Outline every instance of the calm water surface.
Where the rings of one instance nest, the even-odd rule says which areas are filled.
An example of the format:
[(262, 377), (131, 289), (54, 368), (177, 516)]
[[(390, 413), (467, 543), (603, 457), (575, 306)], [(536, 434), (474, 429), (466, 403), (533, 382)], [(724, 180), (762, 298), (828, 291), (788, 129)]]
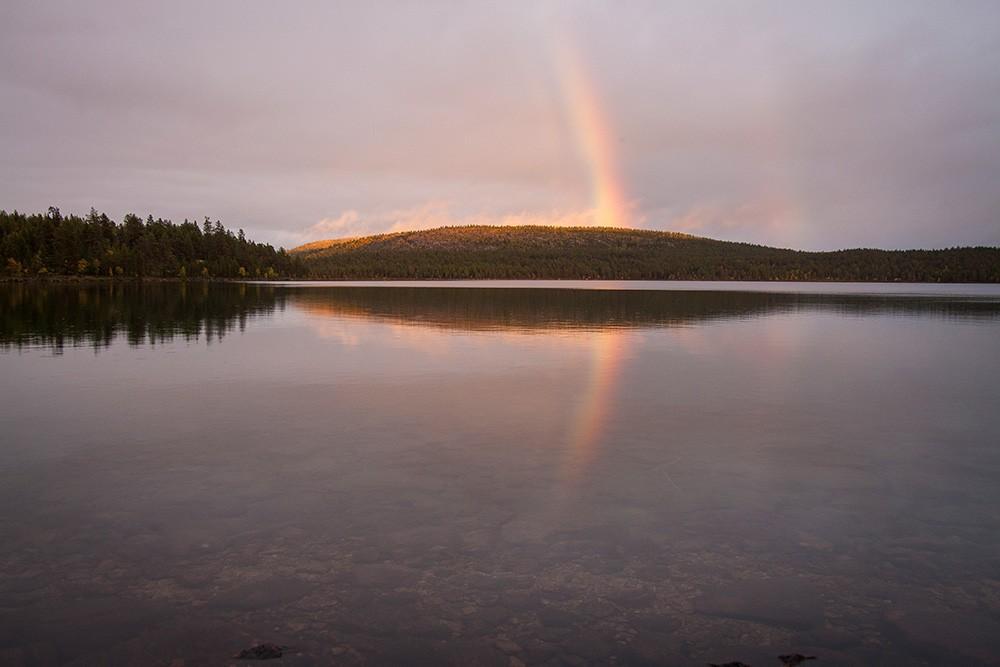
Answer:
[(0, 665), (218, 665), (254, 642), (269, 641), (294, 647), (281, 664), (576, 665), (692, 665), (737, 660), (774, 666), (779, 653), (815, 653), (824, 665), (997, 664), (1000, 660), (1000, 288), (979, 286), (684, 284), (385, 285), (191, 285), (0, 287)]

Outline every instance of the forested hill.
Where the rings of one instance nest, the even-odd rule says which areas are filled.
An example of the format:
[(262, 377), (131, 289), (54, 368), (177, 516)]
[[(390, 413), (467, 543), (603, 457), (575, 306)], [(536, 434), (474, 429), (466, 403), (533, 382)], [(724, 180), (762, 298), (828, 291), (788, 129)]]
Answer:
[(289, 251), (303, 260), (312, 279), (621, 279), (851, 281), (1000, 282), (1000, 247), (986, 247), (893, 251), (861, 249), (826, 252), (807, 252), (720, 241), (675, 233), (631, 229), (524, 226), (517, 227), (465, 226), (316, 242)]
[(0, 211), (0, 271), (8, 277), (59, 275), (130, 277), (378, 279), (614, 279), (1000, 282), (1000, 247), (986, 247), (893, 251), (862, 249), (827, 252), (807, 252), (720, 241), (681, 234), (646, 230), (599, 228), (465, 226), (316, 242), (288, 251), (246, 239), (241, 229), (236, 235), (216, 221), (174, 223), (167, 220), (126, 215), (120, 224), (93, 210), (85, 217), (63, 215), (53, 207), (45, 215)]
[(93, 210), (85, 217), (62, 215), (57, 208), (50, 208), (47, 214), (28, 214), (0, 211), (0, 265), (3, 275), (11, 277), (62, 275), (117, 277), (268, 278), (304, 277), (306, 269), (300, 259), (272, 246), (247, 240), (242, 230), (235, 234), (217, 222), (212, 223), (206, 218), (202, 225), (187, 220), (179, 224), (150, 216), (144, 221), (136, 215), (126, 215), (120, 224)]

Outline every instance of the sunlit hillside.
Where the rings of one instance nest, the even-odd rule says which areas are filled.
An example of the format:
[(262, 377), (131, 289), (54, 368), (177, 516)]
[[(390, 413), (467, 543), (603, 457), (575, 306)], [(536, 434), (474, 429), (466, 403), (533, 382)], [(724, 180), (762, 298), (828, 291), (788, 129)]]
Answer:
[(312, 278), (344, 279), (592, 279), (929, 281), (934, 282), (1000, 282), (1000, 249), (988, 247), (897, 251), (862, 249), (827, 252), (809, 252), (722, 241), (669, 232), (618, 228), (515, 226), (463, 226), (322, 241), (301, 246), (290, 251), (305, 261)]

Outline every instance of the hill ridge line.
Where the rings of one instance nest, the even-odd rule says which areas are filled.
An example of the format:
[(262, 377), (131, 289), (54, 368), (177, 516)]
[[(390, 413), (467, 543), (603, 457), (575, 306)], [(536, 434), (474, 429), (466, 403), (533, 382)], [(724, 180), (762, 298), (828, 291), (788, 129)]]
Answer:
[(465, 225), (406, 231), (314, 242), (289, 251), (305, 263), (311, 277), (331, 280), (446, 279), (600, 279), (623, 280), (750, 280), (903, 282), (1000, 282), (1000, 248), (982, 246), (933, 250), (888, 250), (863, 248), (826, 251), (808, 251), (705, 238), (677, 232), (633, 228)]

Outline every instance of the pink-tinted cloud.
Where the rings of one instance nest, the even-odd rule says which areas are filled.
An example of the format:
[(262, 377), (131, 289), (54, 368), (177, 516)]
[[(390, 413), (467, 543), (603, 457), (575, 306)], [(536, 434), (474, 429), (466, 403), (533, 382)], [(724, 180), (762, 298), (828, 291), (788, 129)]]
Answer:
[(794, 240), (801, 230), (803, 222), (803, 211), (794, 200), (780, 196), (772, 196), (736, 203), (707, 203), (694, 206), (677, 215), (664, 214), (665, 226), (671, 230), (695, 235), (732, 240), (776, 244)]
[(453, 212), (454, 204), (444, 201), (432, 201), (416, 207), (366, 215), (354, 209), (348, 210), (335, 217), (323, 219), (308, 228), (301, 236), (303, 242), (334, 238), (344, 238), (391, 232), (430, 229), (446, 226), (485, 225), (501, 226), (524, 225), (576, 226), (593, 226), (601, 224), (596, 210), (534, 212), (457, 214)]

